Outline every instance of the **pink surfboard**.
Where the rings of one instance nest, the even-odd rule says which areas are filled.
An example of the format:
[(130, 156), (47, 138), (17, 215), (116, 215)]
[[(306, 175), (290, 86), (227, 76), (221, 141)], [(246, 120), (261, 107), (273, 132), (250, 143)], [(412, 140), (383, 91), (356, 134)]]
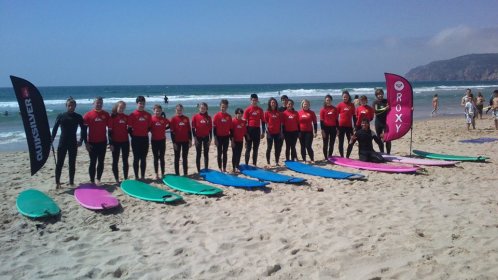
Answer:
[(382, 154), (383, 158), (387, 161), (395, 162), (399, 163), (408, 164), (418, 165), (437, 166), (452, 166), (459, 162), (455, 161), (451, 161), (439, 160), (427, 159), (417, 158), (398, 156), (392, 155)]
[(119, 201), (106, 190), (93, 184), (81, 184), (75, 189), (74, 194), (75, 198), (83, 207), (94, 210), (100, 210), (112, 208), (119, 206)]
[(377, 171), (381, 172), (396, 173), (412, 173), (417, 171), (419, 169), (416, 167), (405, 166), (399, 165), (393, 165), (382, 163), (377, 163), (365, 162), (358, 160), (351, 159), (339, 157), (330, 157), (329, 160), (331, 163), (343, 166), (359, 169)]

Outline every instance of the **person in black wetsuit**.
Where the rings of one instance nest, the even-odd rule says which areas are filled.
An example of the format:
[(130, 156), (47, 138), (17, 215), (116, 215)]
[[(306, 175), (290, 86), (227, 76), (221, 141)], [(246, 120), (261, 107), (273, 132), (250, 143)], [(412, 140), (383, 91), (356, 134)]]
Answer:
[[(375, 93), (376, 99), (371, 106), (374, 108), (375, 116), (375, 131), (378, 136), (383, 138), (384, 131), (385, 133), (387, 112), (388, 112), (390, 108), (386, 98), (384, 100), (384, 93), (382, 89), (376, 89)], [(391, 141), (385, 142), (387, 154), (390, 154), (391, 150)]]
[(385, 162), (384, 158), (378, 152), (374, 151), (372, 141), (373, 140), (377, 143), (382, 154), (384, 151), (381, 139), (372, 131), (371, 132), (370, 127), (369, 120), (366, 118), (361, 121), (361, 129), (357, 130), (352, 137), (348, 147), (346, 157), (349, 158), (354, 145), (357, 140), (359, 144), (359, 159), (362, 161), (379, 163), (381, 162)]
[[(76, 107), (76, 101), (70, 97), (66, 102), (67, 112), (58, 115), (52, 130), (52, 143), (57, 133), (59, 126), (61, 127), (61, 132), (59, 140), (59, 144), (57, 150), (57, 162), (55, 172), (56, 189), (61, 188), (60, 180), (62, 168), (65, 160), (66, 154), (69, 154), (69, 184), (74, 185), (75, 166), (77, 153), (77, 148), (82, 145), (83, 140), (86, 144), (86, 128), (84, 125), (83, 119), (81, 115), (74, 112)], [(80, 139), (77, 142), (76, 135), (78, 125), (81, 129)]]

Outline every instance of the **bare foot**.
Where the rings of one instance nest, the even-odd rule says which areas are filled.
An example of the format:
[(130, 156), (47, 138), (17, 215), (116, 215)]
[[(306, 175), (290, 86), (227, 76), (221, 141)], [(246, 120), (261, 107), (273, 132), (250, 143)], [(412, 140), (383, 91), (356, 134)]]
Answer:
[(60, 183), (56, 183), (56, 189), (61, 189), (61, 184)]

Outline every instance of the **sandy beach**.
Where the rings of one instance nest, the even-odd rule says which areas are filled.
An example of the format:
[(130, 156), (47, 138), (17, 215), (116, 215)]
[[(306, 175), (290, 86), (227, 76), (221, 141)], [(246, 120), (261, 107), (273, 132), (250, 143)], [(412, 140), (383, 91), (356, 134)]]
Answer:
[[(479, 144), (460, 143), (459, 140), (483, 137), (498, 137), (491, 119), (477, 120), (477, 130), (467, 131), (464, 118), (436, 118), (415, 122), (413, 130), (413, 148), (432, 152), (465, 155), (485, 155), (491, 158), (485, 163), (468, 162), (452, 167), (426, 167), (423, 174), (391, 174), (356, 170), (327, 164), (326, 168), (368, 175), (367, 181), (334, 180), (302, 175), (282, 168), (282, 173), (307, 178), (307, 183), (302, 185), (270, 184), (266, 189), (253, 191), (223, 187), (224, 194), (216, 198), (182, 194), (185, 203), (171, 205), (142, 201), (125, 195), (114, 182), (111, 170), (111, 154), (107, 154), (102, 184), (120, 200), (122, 207), (108, 212), (96, 212), (81, 207), (73, 198), (73, 190), (67, 186), (68, 176), (67, 166), (63, 169), (61, 190), (55, 190), (54, 175), (55, 164), (51, 155), (45, 167), (33, 177), (29, 176), (29, 156), (26, 152), (2, 153), (3, 160), (0, 164), (1, 197), (0, 242), (0, 278), (5, 279), (317, 279), (496, 279), (498, 272), (498, 142)], [(49, 194), (60, 206), (62, 213), (58, 219), (32, 220), (18, 214), (15, 204), (17, 194), (27, 188), (35, 188)], [(76, 184), (88, 182), (88, 154), (83, 148), (78, 150)], [(393, 154), (405, 155), (409, 153), (410, 134), (393, 143)], [(173, 146), (168, 141), (166, 151), (166, 173), (173, 173)], [(323, 159), (321, 139), (318, 135), (313, 144), (317, 161)], [(259, 153), (259, 166), (265, 166), (266, 141), (262, 141)], [(195, 173), (195, 152), (193, 148), (189, 154), (189, 173)], [(152, 155), (150, 151), (146, 177), (153, 179)], [(216, 169), (215, 148), (212, 144), (210, 152), (210, 167)], [(153, 186), (167, 188), (160, 181), (149, 180)], [(118, 231), (111, 231), (110, 225), (115, 225)], [(357, 158), (356, 147), (351, 158)], [(337, 142), (333, 155), (338, 155)]]

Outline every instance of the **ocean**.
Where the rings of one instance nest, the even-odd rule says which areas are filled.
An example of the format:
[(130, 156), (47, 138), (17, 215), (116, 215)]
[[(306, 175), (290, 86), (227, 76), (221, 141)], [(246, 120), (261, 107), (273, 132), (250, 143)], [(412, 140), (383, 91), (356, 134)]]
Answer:
[[(104, 109), (110, 112), (114, 103), (120, 100), (127, 102), (126, 114), (136, 109), (135, 100), (136, 96), (141, 95), (146, 97), (146, 108), (150, 112), (154, 104), (161, 104), (168, 118), (174, 115), (175, 105), (179, 103), (184, 104), (185, 114), (190, 117), (197, 112), (196, 104), (200, 102), (206, 102), (209, 107), (209, 114), (214, 115), (218, 110), (219, 101), (224, 98), (229, 100), (229, 111), (232, 115), (236, 108), (244, 108), (248, 106), (250, 94), (258, 94), (261, 107), (266, 110), (269, 97), (274, 97), (280, 102), (280, 95), (286, 95), (295, 101), (295, 109), (299, 109), (301, 100), (306, 98), (310, 100), (312, 109), (318, 114), (323, 102), (324, 96), (328, 94), (332, 95), (334, 105), (341, 101), (341, 94), (344, 89), (348, 90), (353, 98), (356, 95), (367, 95), (370, 105), (374, 99), (374, 92), (376, 88), (385, 88), (385, 82), (357, 82), (351, 83), (254, 84), (248, 85), (154, 85), (132, 86), (78, 86), (38, 87), (44, 99), (50, 124), (52, 127), (58, 114), (65, 111), (65, 102), (68, 97), (73, 97), (77, 102), (76, 111), (82, 115), (91, 109), (94, 96), (100, 96), (104, 97)], [(460, 101), (467, 88), (471, 88), (475, 96), (480, 91), (488, 101), (494, 89), (498, 89), (498, 81), (492, 82), (416, 82), (412, 83), (414, 91), (414, 119), (429, 118), (432, 110), (432, 97), (437, 93), (440, 101), (439, 115), (463, 115), (463, 110), (460, 106)], [(0, 88), (0, 151), (28, 151), (17, 102), (12, 87)], [(168, 104), (163, 103), (165, 94), (169, 100)]]

